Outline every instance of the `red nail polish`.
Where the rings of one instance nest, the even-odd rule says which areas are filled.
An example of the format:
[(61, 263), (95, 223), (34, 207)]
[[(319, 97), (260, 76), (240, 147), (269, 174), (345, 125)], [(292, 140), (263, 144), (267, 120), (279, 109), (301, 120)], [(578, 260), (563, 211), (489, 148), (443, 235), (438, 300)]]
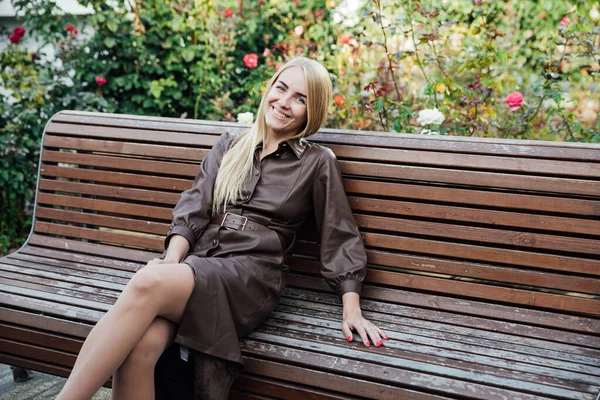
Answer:
[(347, 337), (348, 342), (351, 342), (352, 341), (352, 337), (350, 336)]

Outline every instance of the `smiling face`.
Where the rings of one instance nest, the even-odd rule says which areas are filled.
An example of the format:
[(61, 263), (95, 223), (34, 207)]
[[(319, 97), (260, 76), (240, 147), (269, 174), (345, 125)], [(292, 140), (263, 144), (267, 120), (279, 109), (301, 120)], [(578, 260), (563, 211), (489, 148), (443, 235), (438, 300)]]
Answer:
[(307, 91), (306, 81), (303, 69), (297, 66), (293, 66), (286, 69), (280, 74), (277, 80), (273, 85), (266, 98), (266, 102), (267, 108), (265, 112), (265, 121), (268, 128), (275, 134), (280, 137), (288, 137), (296, 135), (306, 123), (307, 119), (307, 99), (306, 95)]

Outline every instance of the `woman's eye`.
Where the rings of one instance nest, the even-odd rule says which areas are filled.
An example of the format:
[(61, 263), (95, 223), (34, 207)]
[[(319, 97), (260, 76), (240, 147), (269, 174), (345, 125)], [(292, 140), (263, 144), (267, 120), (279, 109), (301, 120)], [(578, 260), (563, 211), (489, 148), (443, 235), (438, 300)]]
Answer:
[(306, 104), (306, 102), (304, 98), (302, 97), (296, 97), (296, 100), (301, 104)]
[(277, 86), (276, 89), (281, 92), (285, 91), (285, 88), (282, 86)]

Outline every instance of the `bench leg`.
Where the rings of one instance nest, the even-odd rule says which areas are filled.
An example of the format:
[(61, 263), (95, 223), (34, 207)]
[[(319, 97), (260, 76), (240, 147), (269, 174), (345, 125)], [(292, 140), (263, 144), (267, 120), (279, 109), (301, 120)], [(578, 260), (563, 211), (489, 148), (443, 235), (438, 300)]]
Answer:
[(13, 375), (13, 381), (16, 382), (23, 382), (27, 381), (31, 379), (31, 375), (30, 370), (20, 367), (11, 366), (10, 368), (11, 368)]

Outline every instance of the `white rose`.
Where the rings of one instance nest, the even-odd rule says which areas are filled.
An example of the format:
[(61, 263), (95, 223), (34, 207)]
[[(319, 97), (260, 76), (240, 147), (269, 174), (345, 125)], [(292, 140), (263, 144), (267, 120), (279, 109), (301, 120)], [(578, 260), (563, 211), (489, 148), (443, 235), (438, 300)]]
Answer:
[(442, 123), (445, 118), (443, 114), (436, 108), (432, 109), (426, 109), (419, 111), (417, 121), (417, 123), (423, 126), (434, 124), (438, 125)]
[(600, 12), (597, 7), (595, 7), (591, 9), (589, 13), (590, 18), (594, 21), (596, 21), (600, 19)]
[(251, 112), (247, 112), (243, 113), (239, 113), (237, 116), (237, 121), (240, 123), (248, 124), (252, 124), (253, 122), (253, 113)]

